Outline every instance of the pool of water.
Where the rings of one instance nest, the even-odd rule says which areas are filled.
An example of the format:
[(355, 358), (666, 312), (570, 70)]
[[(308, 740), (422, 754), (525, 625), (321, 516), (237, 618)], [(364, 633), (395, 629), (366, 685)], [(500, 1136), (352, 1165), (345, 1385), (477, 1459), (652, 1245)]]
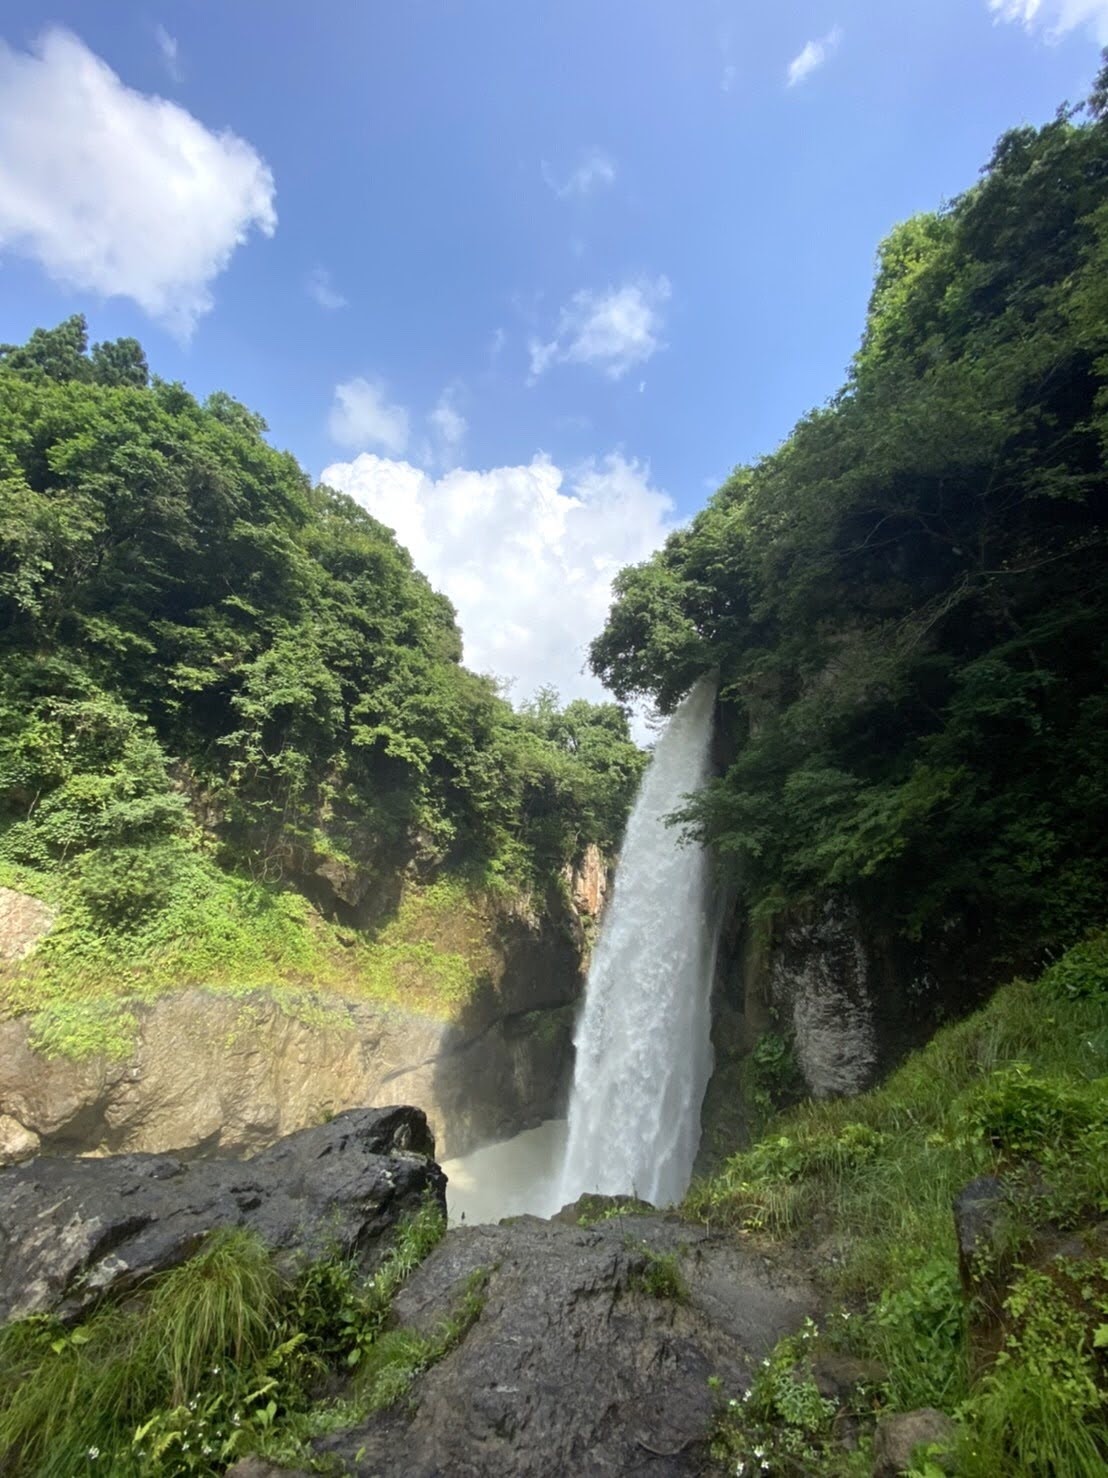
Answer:
[(506, 1140), (485, 1146), (441, 1165), (448, 1178), (447, 1201), (450, 1224), (493, 1223), (507, 1216), (529, 1213), (546, 1217), (560, 1208), (552, 1204), (555, 1198), (554, 1181), (560, 1171), (566, 1138), (566, 1121), (551, 1120)]

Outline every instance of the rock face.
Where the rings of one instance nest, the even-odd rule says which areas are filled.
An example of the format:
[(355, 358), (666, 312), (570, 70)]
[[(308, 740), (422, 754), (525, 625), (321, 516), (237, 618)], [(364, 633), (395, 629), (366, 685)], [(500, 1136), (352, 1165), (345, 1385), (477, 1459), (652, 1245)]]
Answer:
[(276, 1252), (309, 1259), (333, 1248), (371, 1260), (375, 1243), (403, 1212), (416, 1210), (427, 1192), (445, 1205), (445, 1179), (433, 1160), (434, 1142), (423, 1114), (415, 1108), (360, 1109), (285, 1138), (245, 1164), (215, 1160), (186, 1163), (167, 1155), (125, 1155), (103, 1160), (37, 1159), (29, 1164), (0, 1171), (0, 1321), (53, 1310), (64, 1318), (77, 1318), (103, 1296), (119, 1296), (152, 1274), (178, 1265), (195, 1252), (208, 1232), (225, 1227), (250, 1227)]
[(598, 919), (603, 911), (611, 884), (611, 872), (598, 847), (590, 842), (579, 865), (575, 868), (567, 864), (564, 875), (572, 896), (575, 908), (581, 916)]
[[(0, 1166), (19, 1162), (40, 1147), (52, 1153), (112, 1153), (139, 1151), (244, 1155), (343, 1109), (406, 1100), (425, 1108), (444, 1159), (562, 1115), (572, 1075), (574, 1010), (584, 981), (587, 948), (582, 909), (560, 903), (535, 916), (502, 911), (481, 922), (484, 965), (472, 997), (459, 1015), (449, 1021), (375, 1002), (322, 998), (299, 1012), (278, 994), (262, 991), (235, 997), (194, 987), (126, 1007), (136, 1024), (133, 1048), (124, 1058), (46, 1059), (33, 1049), (34, 1019), (0, 1020)], [(578, 893), (598, 896), (603, 870), (597, 854), (593, 877), (586, 866), (572, 881)]]
[[(751, 1366), (815, 1307), (811, 1289), (767, 1268), (760, 1257), (676, 1220), (656, 1215), (618, 1217), (587, 1228), (523, 1217), (503, 1226), (454, 1229), (411, 1278), (394, 1305), (401, 1326), (428, 1331), (449, 1315), (469, 1277), (485, 1269), (485, 1307), (459, 1346), (417, 1381), (410, 1406), (383, 1413), (356, 1429), (319, 1443), (321, 1452), (337, 1455), (351, 1473), (399, 1478), (557, 1478), (612, 1474), (669, 1478), (702, 1471), (715, 1400), (708, 1378), (717, 1374), (730, 1390), (747, 1386)], [(644, 1276), (657, 1256), (674, 1256), (688, 1291), (682, 1299), (648, 1293)]]
[(53, 1153), (118, 1153), (132, 1150), (248, 1154), (335, 1111), (405, 1099), (423, 1105), (446, 1157), (557, 1115), (563, 1106), (571, 1065), (572, 1005), (520, 1011), (487, 1021), (451, 1023), (383, 1007), (334, 1000), (320, 1016), (301, 1018), (265, 991), (237, 999), (194, 988), (128, 1008), (139, 1023), (132, 1052), (125, 1058), (45, 1059), (30, 1046), (32, 1025), (25, 1017), (0, 1023), (0, 1164), (13, 1163), (40, 1145)]
[(910, 1051), (926, 1042), (940, 1022), (976, 1006), (991, 984), (988, 933), (968, 923), (938, 922), (919, 943), (898, 936), (884, 919), (872, 917), (846, 893), (828, 893), (813, 902), (782, 909), (771, 921), (752, 924), (738, 909), (727, 909), (718, 958), (713, 1024), (716, 1069), (705, 1099), (700, 1174), (718, 1164), (720, 1144), (732, 1150), (748, 1133), (741, 1092), (746, 1059), (764, 1033), (773, 1032), (789, 1042), (807, 1094), (817, 1098), (854, 1095), (870, 1087)]
[(55, 920), (55, 911), (41, 899), (0, 886), (0, 963), (18, 962), (27, 956), (52, 928)]

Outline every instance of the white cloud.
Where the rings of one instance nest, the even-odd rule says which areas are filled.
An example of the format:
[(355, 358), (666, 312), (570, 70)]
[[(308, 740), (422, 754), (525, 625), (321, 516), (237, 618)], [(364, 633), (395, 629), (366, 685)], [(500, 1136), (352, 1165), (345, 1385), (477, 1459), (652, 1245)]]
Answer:
[(347, 299), (334, 287), (328, 270), (318, 265), (309, 274), (306, 284), (307, 292), (319, 306), (330, 312), (347, 306)]
[(391, 455), (401, 455), (407, 447), (409, 435), (409, 419), (407, 411), (402, 407), (387, 402), (384, 384), (358, 377), (336, 386), (327, 426), (332, 438), (341, 445), (352, 447), (378, 446)]
[(988, 0), (989, 8), (999, 21), (1013, 21), (1023, 24), (1028, 31), (1043, 29), (1048, 40), (1053, 41), (1080, 27), (1088, 27), (1101, 45), (1108, 44), (1108, 0)]
[(545, 183), (558, 198), (583, 197), (612, 184), (616, 177), (615, 163), (608, 155), (595, 148), (586, 152), (565, 181), (557, 179), (547, 161), (542, 162), (542, 175)]
[(394, 530), (419, 567), (455, 604), (464, 638), (466, 662), (477, 670), (515, 679), (515, 696), (528, 697), (541, 684), (553, 683), (565, 698), (604, 696), (599, 682), (582, 672), (590, 639), (601, 630), (609, 608), (612, 578), (624, 565), (648, 558), (674, 526), (672, 500), (651, 485), (647, 467), (616, 454), (565, 472), (542, 454), (528, 464), (480, 471), (456, 469), (435, 480), (410, 463), (365, 454), (325, 468), (321, 481), (350, 494), (379, 520)]
[(210, 286), (255, 227), (268, 237), (275, 230), (274, 183), (270, 169), (249, 144), (229, 131), (213, 133), (178, 105), (131, 90), (71, 32), (55, 29), (42, 36), (33, 55), (16, 52), (0, 41), (0, 247), (34, 258), (53, 279), (70, 288), (132, 298), (150, 315), (184, 338), (213, 304)]
[(453, 388), (447, 388), (441, 395), (434, 409), (429, 413), (428, 418), (440, 446), (443, 458), (448, 459), (456, 454), (465, 436), (468, 426), (465, 418), (457, 409), (455, 403), (455, 392)]
[(582, 363), (596, 366), (613, 379), (618, 379), (632, 366), (647, 361), (661, 346), (662, 306), (671, 295), (670, 283), (664, 276), (631, 281), (602, 293), (581, 291), (562, 309), (555, 337), (547, 343), (533, 338), (529, 346), (531, 383), (555, 363)]
[(177, 38), (171, 35), (160, 23), (155, 29), (155, 40), (167, 72), (174, 81), (181, 81), (181, 71), (179, 59), (179, 46)]
[(488, 359), (490, 367), (498, 360), (507, 342), (507, 335), (503, 327), (497, 326), (490, 337), (488, 347)]
[(837, 26), (821, 39), (808, 41), (802, 50), (791, 62), (787, 70), (787, 85), (791, 87), (803, 82), (826, 62), (837, 49), (842, 39), (842, 30)]

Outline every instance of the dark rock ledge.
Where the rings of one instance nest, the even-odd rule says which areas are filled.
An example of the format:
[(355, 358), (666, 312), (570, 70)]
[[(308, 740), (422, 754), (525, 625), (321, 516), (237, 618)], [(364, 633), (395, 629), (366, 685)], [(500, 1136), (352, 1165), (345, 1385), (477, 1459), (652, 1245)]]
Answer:
[[(424, 1331), (449, 1318), (475, 1273), (484, 1275), (485, 1305), (459, 1345), (417, 1380), (408, 1399), (351, 1430), (319, 1441), (318, 1455), (359, 1478), (584, 1478), (604, 1474), (673, 1478), (702, 1471), (719, 1398), (712, 1376), (729, 1395), (745, 1389), (759, 1360), (818, 1307), (813, 1289), (796, 1271), (768, 1260), (758, 1250), (647, 1208), (580, 1226), (581, 1205), (550, 1221), (525, 1216), (500, 1225), (452, 1229), (409, 1279), (393, 1304), (398, 1325)], [(412, 1108), (353, 1110), (287, 1137), (247, 1162), (181, 1160), (171, 1155), (134, 1154), (96, 1159), (40, 1159), (0, 1172), (0, 1319), (50, 1311), (76, 1319), (104, 1297), (122, 1297), (150, 1275), (183, 1262), (217, 1227), (249, 1226), (284, 1260), (335, 1250), (358, 1253), (371, 1268), (383, 1233), (429, 1191), (442, 1201), (445, 1184), (424, 1115)], [(251, 1459), (236, 1471), (259, 1478), (278, 1471)], [(659, 1283), (658, 1258), (672, 1259)]]
[(219, 1160), (185, 1162), (171, 1155), (138, 1153), (102, 1158), (68, 1159), (43, 1157), (0, 1172), (0, 1321), (48, 1311), (75, 1320), (103, 1297), (118, 1297), (154, 1273), (176, 1266), (195, 1253), (206, 1235), (219, 1228), (244, 1227), (254, 1230), (278, 1255), (311, 1257), (332, 1249), (371, 1257), (375, 1243), (403, 1212), (417, 1209), (427, 1188), (444, 1204), (445, 1178), (433, 1160), (434, 1142), (422, 1111), (408, 1107), (350, 1110), (327, 1123), (291, 1134), (245, 1163)]

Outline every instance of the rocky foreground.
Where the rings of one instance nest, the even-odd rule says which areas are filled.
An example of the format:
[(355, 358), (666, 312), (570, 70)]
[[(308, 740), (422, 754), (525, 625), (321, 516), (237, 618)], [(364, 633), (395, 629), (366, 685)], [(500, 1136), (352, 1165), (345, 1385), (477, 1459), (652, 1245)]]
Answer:
[[(754, 1364), (815, 1307), (815, 1293), (805, 1281), (728, 1240), (660, 1213), (614, 1214), (583, 1227), (574, 1207), (549, 1222), (526, 1216), (506, 1225), (454, 1228), (411, 1276), (392, 1306), (397, 1327), (429, 1331), (446, 1320), (476, 1276), (483, 1286), (481, 1310), (459, 1344), (419, 1378), (403, 1402), (317, 1444), (319, 1458), (351, 1474), (423, 1478), (439, 1475), (528, 1478), (570, 1474), (650, 1474), (654, 1478), (702, 1471), (715, 1403), (713, 1376), (729, 1390), (744, 1387)], [(423, 1114), (413, 1108), (357, 1109), (280, 1141), (248, 1162), (194, 1161), (144, 1153), (78, 1161), (44, 1158), (0, 1172), (0, 1318), (52, 1312), (74, 1321), (104, 1299), (120, 1299), (153, 1274), (181, 1263), (217, 1227), (249, 1226), (282, 1258), (337, 1249), (373, 1266), (398, 1218), (429, 1195), (443, 1204), (445, 1184)], [(252, 1459), (238, 1465), (238, 1473), (276, 1472)]]

